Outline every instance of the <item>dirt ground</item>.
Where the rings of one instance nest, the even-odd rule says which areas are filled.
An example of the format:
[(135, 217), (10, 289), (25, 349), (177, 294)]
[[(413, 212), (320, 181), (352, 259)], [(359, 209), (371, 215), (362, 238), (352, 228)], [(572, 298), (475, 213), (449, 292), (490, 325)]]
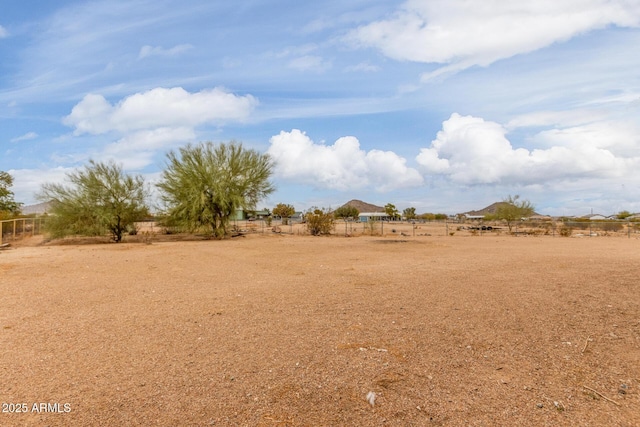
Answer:
[(226, 240), (107, 244), (37, 244), (31, 239), (0, 252), (0, 393), (2, 426), (382, 426), (639, 426), (640, 414), (640, 239), (622, 237), (566, 238), (546, 236), (468, 235), (313, 237), (296, 235), (258, 234)]

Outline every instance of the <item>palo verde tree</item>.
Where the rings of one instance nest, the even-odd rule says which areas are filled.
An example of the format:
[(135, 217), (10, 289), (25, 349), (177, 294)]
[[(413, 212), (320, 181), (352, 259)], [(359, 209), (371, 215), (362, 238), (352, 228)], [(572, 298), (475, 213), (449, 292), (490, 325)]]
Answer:
[(15, 216), (20, 214), (22, 204), (14, 201), (14, 194), (10, 189), (13, 184), (13, 177), (8, 173), (4, 171), (0, 171), (0, 219)]
[(216, 238), (222, 238), (226, 236), (230, 219), (237, 209), (255, 209), (256, 203), (275, 190), (269, 179), (272, 173), (273, 163), (270, 156), (251, 149), (245, 149), (240, 143), (234, 142), (216, 145), (208, 142), (183, 147), (177, 152), (172, 151), (168, 153), (168, 164), (162, 175), (161, 181), (157, 185), (162, 192), (161, 197), (168, 207), (169, 220), (193, 230), (200, 227), (208, 227)]
[(403, 210), (403, 215), (406, 220), (411, 220), (416, 219), (417, 215), (416, 214), (416, 208), (414, 207), (408, 207)]
[(283, 225), (287, 225), (289, 218), (295, 214), (295, 210), (294, 206), (288, 204), (280, 203), (279, 202), (273, 210), (272, 214), (281, 218)]
[(51, 203), (50, 215), (47, 221), (47, 231), (55, 238), (71, 235), (102, 235), (109, 232), (115, 242), (121, 242), (125, 232), (133, 227), (135, 222), (149, 214), (145, 201), (147, 193), (142, 175), (131, 176), (124, 173), (122, 167), (112, 162), (105, 163), (92, 161), (83, 169), (67, 174), (68, 184), (46, 183), (42, 187), (37, 199)]
[(513, 222), (519, 221), (530, 216), (534, 213), (534, 206), (527, 200), (521, 200), (519, 195), (511, 196), (510, 194), (497, 208), (495, 214), (495, 218), (503, 220), (506, 222), (510, 233), (512, 230)]

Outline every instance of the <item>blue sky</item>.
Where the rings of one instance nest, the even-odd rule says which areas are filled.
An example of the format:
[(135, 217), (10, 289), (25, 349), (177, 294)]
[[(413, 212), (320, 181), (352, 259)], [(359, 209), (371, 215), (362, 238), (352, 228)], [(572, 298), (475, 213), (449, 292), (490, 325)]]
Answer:
[(289, 203), (301, 210), (313, 206), (336, 207), (353, 198), (381, 205), (391, 202), (401, 209), (414, 205), (418, 212), (456, 213), (484, 207), (511, 194), (530, 200), (538, 212), (555, 215), (612, 214), (624, 210), (640, 213), (640, 0), (491, 1), (437, 0), (346, 0), (310, 3), (288, 0), (227, 2), (170, 0), (31, 1), (3, 3), (0, 9), (0, 169), (13, 174), (16, 200), (31, 205), (42, 182), (61, 182), (66, 174), (90, 160), (117, 160), (127, 171), (144, 175), (151, 184), (159, 178), (168, 151), (192, 142), (236, 140), (274, 157), (276, 191), (262, 206)]

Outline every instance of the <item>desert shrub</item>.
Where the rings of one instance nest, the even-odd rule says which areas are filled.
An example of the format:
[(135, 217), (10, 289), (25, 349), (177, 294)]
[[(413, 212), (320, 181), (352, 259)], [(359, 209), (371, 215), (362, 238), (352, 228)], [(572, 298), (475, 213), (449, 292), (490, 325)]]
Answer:
[(379, 221), (375, 218), (377, 217), (370, 217), (365, 224), (365, 227), (371, 236), (379, 234), (379, 229), (381, 228), (379, 224)]
[(139, 230), (139, 227), (136, 225), (135, 224), (131, 224), (128, 228), (128, 233), (130, 236), (134, 236), (138, 234)]
[(552, 227), (551, 223), (547, 221), (540, 221), (538, 222), (532, 222), (530, 223), (532, 228), (537, 228), (539, 229), (547, 232), (548, 235)]
[(546, 235), (550, 235), (552, 233), (552, 229), (555, 227), (550, 223), (547, 222), (545, 223), (540, 224), (540, 228), (542, 229), (542, 234)]
[(621, 231), (624, 227), (623, 223), (619, 222), (604, 222), (606, 223), (601, 223), (597, 224), (597, 226), (600, 230), (608, 232), (616, 232)]
[(566, 225), (562, 225), (559, 230), (559, 234), (563, 237), (570, 237), (572, 233), (573, 229), (571, 226)]
[(589, 221), (585, 221), (577, 220), (576, 221), (572, 221), (567, 223), (571, 228), (573, 228), (581, 230), (585, 230), (589, 228)]
[(305, 215), (306, 226), (309, 233), (315, 236), (322, 235), (330, 235), (334, 227), (335, 216), (331, 210), (327, 209), (312, 208)]
[(152, 244), (152, 241), (153, 233), (149, 231), (145, 231), (141, 233), (142, 235), (142, 242), (146, 244)]
[(435, 220), (435, 214), (431, 213), (424, 213), (422, 214), (417, 216), (418, 219), (425, 221), (430, 221)]
[(538, 228), (533, 228), (528, 231), (528, 234), (534, 236), (539, 236), (548, 234), (548, 231), (544, 230), (546, 229)]

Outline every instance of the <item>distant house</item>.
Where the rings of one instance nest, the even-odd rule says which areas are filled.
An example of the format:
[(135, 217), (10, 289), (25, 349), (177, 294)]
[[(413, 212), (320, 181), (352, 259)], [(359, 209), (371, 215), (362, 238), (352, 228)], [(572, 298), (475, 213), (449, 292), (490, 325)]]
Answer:
[(231, 214), (230, 220), (234, 221), (249, 220), (256, 220), (254, 219), (262, 220), (272, 215), (268, 210), (263, 210), (255, 211), (249, 210), (245, 211), (243, 208), (238, 208), (232, 216)]
[(361, 212), (359, 215), (359, 221), (361, 222), (376, 221), (386, 221), (392, 219), (384, 212)]
[(458, 214), (458, 217), (463, 219), (470, 220), (480, 220), (485, 218), (485, 215), (474, 215), (467, 213), (461, 213), (463, 214)]
[(600, 214), (588, 214), (590, 215), (585, 215), (581, 217), (582, 219), (593, 220), (604, 220), (609, 219), (605, 216)]
[(271, 213), (267, 210), (261, 210), (259, 211), (255, 211), (254, 214), (254, 218), (257, 219), (263, 219), (271, 215)]

